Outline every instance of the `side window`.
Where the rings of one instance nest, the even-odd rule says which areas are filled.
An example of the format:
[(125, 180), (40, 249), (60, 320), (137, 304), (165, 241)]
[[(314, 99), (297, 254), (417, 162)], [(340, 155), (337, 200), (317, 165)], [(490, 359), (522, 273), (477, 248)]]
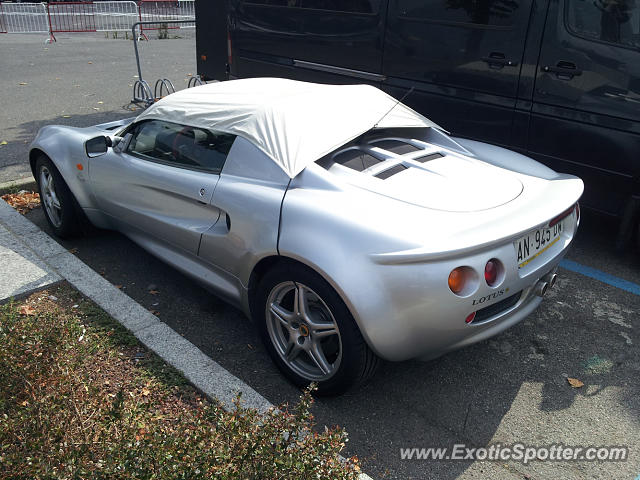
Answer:
[(135, 127), (132, 133), (133, 137), (126, 151), (134, 155), (174, 166), (208, 171), (214, 173), (220, 173), (230, 149), (235, 139), (235, 135), (220, 133), (214, 133), (204, 129), (156, 120), (143, 121)]
[(379, 0), (248, 0), (244, 3), (250, 4), (274, 6), (321, 10), (335, 11), (353, 13), (361, 13), (370, 14), (378, 11)]
[(640, 0), (566, 0), (566, 15), (565, 19), (568, 29), (573, 33), (586, 38), (631, 47), (640, 48)]
[(500, 26), (506, 27), (511, 26), (515, 23), (514, 19), (520, 6), (521, 0), (398, 0), (398, 10), (403, 18), (431, 21), (437, 23), (470, 24)]

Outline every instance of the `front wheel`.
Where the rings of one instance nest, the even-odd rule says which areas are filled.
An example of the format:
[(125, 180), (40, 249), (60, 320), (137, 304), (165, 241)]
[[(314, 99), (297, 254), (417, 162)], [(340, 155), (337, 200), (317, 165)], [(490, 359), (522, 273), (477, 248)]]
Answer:
[(74, 235), (78, 233), (80, 229), (80, 219), (75, 205), (73, 196), (61, 175), (51, 161), (46, 156), (40, 156), (36, 162), (36, 177), (41, 201), (45, 214), (46, 219), (56, 235), (62, 238), (66, 238)]
[(313, 382), (318, 383), (318, 395), (334, 395), (342, 393), (349, 388), (365, 381), (374, 374), (379, 361), (364, 340), (351, 314), (342, 300), (329, 284), (317, 274), (300, 265), (282, 265), (267, 273), (259, 285), (253, 310), (253, 314), (267, 349), (276, 364), (290, 380), (298, 386), (304, 387)]

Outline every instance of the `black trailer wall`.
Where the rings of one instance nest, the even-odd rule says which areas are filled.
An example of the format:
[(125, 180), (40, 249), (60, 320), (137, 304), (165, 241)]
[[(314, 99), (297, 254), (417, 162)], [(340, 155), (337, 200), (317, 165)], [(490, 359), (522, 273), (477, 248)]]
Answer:
[(225, 80), (227, 76), (227, 24), (228, 0), (195, 0), (196, 28), (196, 49), (198, 74), (207, 80)]

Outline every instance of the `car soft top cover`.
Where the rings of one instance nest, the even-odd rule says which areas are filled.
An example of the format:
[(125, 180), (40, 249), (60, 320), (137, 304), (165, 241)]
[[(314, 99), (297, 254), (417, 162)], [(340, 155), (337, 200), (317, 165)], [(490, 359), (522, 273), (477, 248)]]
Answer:
[(252, 143), (278, 164), (289, 177), (293, 178), (307, 166), (333, 150), (374, 128), (439, 127), (431, 121), (375, 87), (367, 85), (326, 85), (274, 78), (253, 78), (212, 83), (179, 91), (160, 100), (138, 116), (137, 121), (148, 119), (157, 119), (241, 136)]

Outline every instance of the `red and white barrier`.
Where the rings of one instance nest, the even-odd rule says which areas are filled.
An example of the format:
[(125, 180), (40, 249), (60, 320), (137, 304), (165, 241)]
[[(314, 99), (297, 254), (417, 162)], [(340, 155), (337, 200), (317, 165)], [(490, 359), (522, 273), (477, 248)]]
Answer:
[(50, 30), (49, 31), (51, 40), (55, 41), (55, 33), (68, 33), (97, 32), (94, 17), (94, 6), (93, 2), (61, 2), (59, 3), (50, 3), (46, 4)]
[[(194, 0), (163, 0), (115, 1), (86, 1), (43, 3), (0, 3), (0, 33), (49, 33), (50, 39), (55, 42), (55, 33), (96, 32), (111, 32), (130, 31), (136, 21), (157, 21), (167, 24), (167, 28), (194, 28), (195, 24), (171, 25), (171, 21), (195, 19)], [(156, 26), (145, 25), (143, 30), (156, 30), (164, 27), (160, 23)]]

